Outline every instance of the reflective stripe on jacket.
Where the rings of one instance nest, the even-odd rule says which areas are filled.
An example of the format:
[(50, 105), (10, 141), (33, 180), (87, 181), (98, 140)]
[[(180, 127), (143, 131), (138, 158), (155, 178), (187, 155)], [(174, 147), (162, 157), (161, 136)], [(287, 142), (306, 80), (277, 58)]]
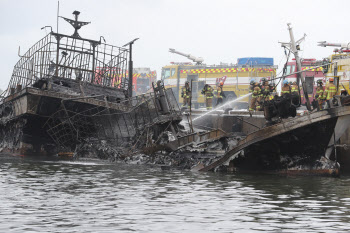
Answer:
[(323, 98), (324, 92), (323, 87), (317, 87), (316, 91), (316, 95), (318, 95), (317, 101), (318, 100), (324, 99)]
[(296, 92), (298, 92), (298, 86), (296, 85), (292, 85), (291, 88), (291, 93)]
[(256, 86), (257, 87), (254, 87), (252, 96), (255, 97), (257, 97), (261, 95), (261, 91), (260, 87)]
[(190, 98), (190, 96), (191, 92), (189, 87), (184, 87), (183, 86), (182, 91), (183, 98)]
[(288, 85), (283, 85), (281, 92), (281, 94), (285, 94), (290, 93), (290, 86)]
[(332, 98), (336, 95), (336, 87), (333, 83), (329, 83), (326, 87), (324, 92), (324, 96), (326, 99), (327, 100), (331, 99)]
[(211, 87), (208, 88), (207, 87), (205, 91), (204, 92), (207, 100), (208, 99), (212, 99), (213, 97), (213, 88)]
[(217, 98), (223, 98), (222, 93), (223, 89), (222, 91), (222, 87), (219, 86), (217, 89), (216, 94), (217, 92)]

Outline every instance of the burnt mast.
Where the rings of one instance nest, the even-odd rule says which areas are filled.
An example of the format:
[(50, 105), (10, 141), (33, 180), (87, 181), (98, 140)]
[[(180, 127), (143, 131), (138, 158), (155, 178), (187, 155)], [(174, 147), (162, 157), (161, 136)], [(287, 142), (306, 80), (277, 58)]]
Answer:
[(291, 25), (291, 23), (287, 23), (290, 36), (290, 40), (292, 40), (288, 43), (283, 42), (279, 42), (282, 44), (282, 47), (286, 47), (294, 54), (297, 66), (297, 83), (299, 91), (299, 95), (300, 93), (300, 79), (301, 81), (303, 90), (306, 101), (306, 106), (309, 111), (311, 111), (311, 107), (310, 102), (308, 97), (307, 88), (304, 77), (302, 71), (301, 63), (300, 58), (298, 52), (300, 49), (300, 45), (299, 45), (305, 38), (306, 34), (300, 39), (297, 41), (295, 41), (294, 36)]

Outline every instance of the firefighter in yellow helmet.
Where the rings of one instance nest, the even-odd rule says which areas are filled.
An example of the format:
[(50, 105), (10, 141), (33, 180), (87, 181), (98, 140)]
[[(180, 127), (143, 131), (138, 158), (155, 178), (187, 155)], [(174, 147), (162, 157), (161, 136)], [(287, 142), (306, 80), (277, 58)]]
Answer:
[(218, 106), (223, 103), (223, 99), (225, 96), (224, 92), (223, 91), (223, 87), (224, 83), (222, 81), (218, 84), (220, 85), (217, 87), (216, 93), (217, 103), (216, 101), (216, 106)]
[(323, 109), (323, 104), (324, 100), (323, 98), (324, 94), (324, 90), (322, 80), (320, 79), (318, 80), (317, 81), (317, 86), (316, 91), (315, 100), (317, 100), (320, 111), (321, 110)]
[(187, 106), (187, 108), (190, 108), (190, 102), (191, 94), (191, 90), (189, 84), (188, 80), (187, 82), (186, 80), (185, 85), (182, 89), (181, 97), (183, 98), (183, 105), (184, 107)]
[(210, 85), (206, 84), (205, 85), (201, 93), (204, 95), (205, 95), (206, 101), (206, 106), (207, 110), (212, 110), (212, 105), (213, 95), (214, 97), (213, 92), (214, 90), (213, 89)]

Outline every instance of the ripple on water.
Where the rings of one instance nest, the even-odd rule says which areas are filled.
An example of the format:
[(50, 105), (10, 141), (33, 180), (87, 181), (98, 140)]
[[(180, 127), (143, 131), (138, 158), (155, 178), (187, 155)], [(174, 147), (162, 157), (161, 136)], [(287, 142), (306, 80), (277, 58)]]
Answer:
[(154, 232), (256, 232), (264, 231), (271, 232), (293, 232), (297, 231), (310, 232), (347, 232), (350, 227), (350, 206), (349, 176), (338, 179), (323, 178), (240, 175), (233, 175), (209, 173), (196, 173), (176, 171), (162, 171), (155, 167), (137, 166), (109, 163), (102, 161), (46, 161), (12, 158), (3, 159), (0, 155), (0, 232), (117, 232), (121, 231)]

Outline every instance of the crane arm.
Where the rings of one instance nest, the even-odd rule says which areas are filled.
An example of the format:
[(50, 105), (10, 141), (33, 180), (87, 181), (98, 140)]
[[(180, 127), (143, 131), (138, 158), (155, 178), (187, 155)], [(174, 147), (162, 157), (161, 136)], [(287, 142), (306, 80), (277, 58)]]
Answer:
[(338, 47), (348, 49), (350, 49), (350, 43), (328, 43), (325, 41), (320, 41), (322, 42), (318, 42), (318, 46), (325, 47)]
[(181, 55), (185, 57), (189, 58), (190, 54), (186, 54), (171, 48), (169, 48), (169, 52)]
[(169, 52), (173, 53), (178, 54), (187, 58), (198, 64), (203, 64), (201, 63), (205, 60), (204, 59), (200, 57), (196, 57), (190, 54), (187, 54), (183, 53), (171, 48), (169, 48)]

